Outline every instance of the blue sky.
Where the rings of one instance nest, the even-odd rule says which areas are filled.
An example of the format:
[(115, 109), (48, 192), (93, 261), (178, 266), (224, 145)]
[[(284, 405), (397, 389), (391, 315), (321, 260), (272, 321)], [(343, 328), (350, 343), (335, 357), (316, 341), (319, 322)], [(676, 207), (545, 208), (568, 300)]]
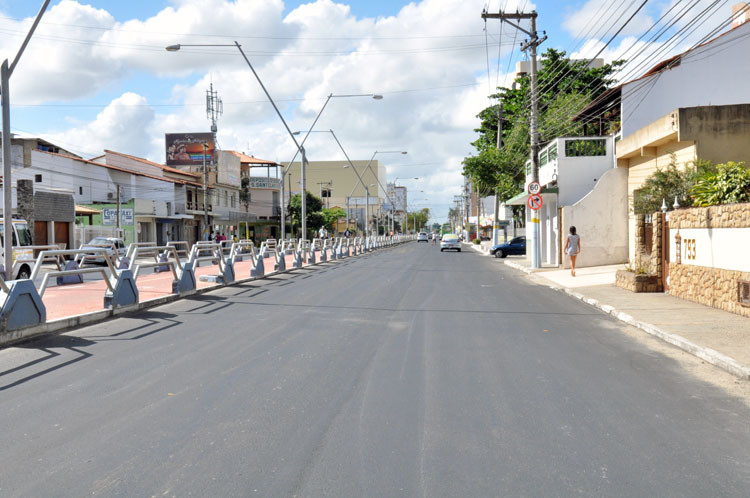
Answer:
[[(178, 131), (200, 131), (208, 126), (202, 105), (210, 79), (226, 103), (219, 125), (219, 141), (225, 147), (251, 151), (271, 160), (288, 160), (289, 140), (237, 51), (166, 53), (161, 47), (183, 41), (168, 33), (183, 32), (188, 43), (231, 42), (224, 34), (248, 33), (241, 42), (293, 128), (306, 128), (327, 93), (383, 93), (386, 98), (376, 105), (359, 101), (331, 104), (319, 125), (338, 129), (352, 156), (368, 158), (373, 150), (409, 149), (409, 155), (387, 161), (390, 177), (417, 177), (437, 216), (443, 219), (452, 198), (461, 189), (461, 159), (471, 152), (477, 113), (488, 104), (487, 61), (481, 11), (487, 0), (425, 0), (421, 2), (349, 0), (287, 1), (282, 5), (276, 0), (90, 0), (55, 0), (11, 81), (12, 130), (50, 138), (87, 157), (108, 148), (163, 161), (163, 133)], [(539, 13), (538, 28), (549, 36), (541, 49), (554, 48), (594, 54), (640, 3), (615, 0), (535, 1)], [(7, 58), (15, 54), (26, 25), (11, 19), (34, 17), (42, 0), (0, 0), (0, 49)], [(651, 0), (602, 55), (609, 61), (652, 25), (671, 0)], [(517, 46), (526, 36), (519, 32), (510, 59), (514, 30), (506, 24), (503, 28), (504, 47), (499, 62), (501, 84), (505, 71), (521, 57)], [(490, 88), (497, 81), (499, 21), (491, 20), (489, 25)], [(336, 158), (337, 148), (322, 143), (311, 155)], [(118, 23), (130, 22), (127, 29), (111, 29), (111, 17)], [(491, 0), (489, 10), (494, 13), (505, 0)], [(210, 4), (210, 15), (194, 14), (193, 8), (204, 9)], [(729, 13), (719, 8), (717, 16)], [(710, 0), (698, 0), (702, 7)]]

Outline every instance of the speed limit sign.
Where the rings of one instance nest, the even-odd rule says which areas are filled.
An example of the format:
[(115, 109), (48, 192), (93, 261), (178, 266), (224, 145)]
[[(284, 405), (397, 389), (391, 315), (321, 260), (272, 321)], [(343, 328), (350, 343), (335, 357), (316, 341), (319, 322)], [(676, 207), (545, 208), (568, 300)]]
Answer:
[(534, 181), (533, 181), (531, 182), (530, 182), (527, 189), (529, 194), (539, 194), (541, 191), (541, 186), (538, 182)]

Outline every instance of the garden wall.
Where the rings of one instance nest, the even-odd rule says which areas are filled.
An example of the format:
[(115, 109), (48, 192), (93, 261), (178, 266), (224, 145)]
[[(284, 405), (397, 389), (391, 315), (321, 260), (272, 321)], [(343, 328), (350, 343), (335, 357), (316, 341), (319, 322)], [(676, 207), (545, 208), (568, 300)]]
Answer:
[(743, 302), (743, 292), (750, 294), (750, 203), (679, 209), (670, 213), (669, 225), (670, 231), (670, 256), (669, 275), (670, 293), (675, 296), (731, 312), (750, 317), (750, 295)]

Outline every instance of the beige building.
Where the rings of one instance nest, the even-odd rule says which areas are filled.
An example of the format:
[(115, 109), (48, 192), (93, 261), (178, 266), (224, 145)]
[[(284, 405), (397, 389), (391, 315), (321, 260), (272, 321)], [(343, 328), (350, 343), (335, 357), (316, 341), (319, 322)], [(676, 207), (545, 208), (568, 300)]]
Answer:
[[(659, 169), (667, 167), (674, 158), (677, 165), (683, 168), (699, 158), (710, 161), (715, 164), (730, 161), (743, 161), (750, 164), (750, 146), (747, 141), (750, 136), (750, 104), (679, 108), (631, 134), (616, 144), (617, 167), (628, 169), (627, 192), (628, 196), (629, 230), (629, 256), (632, 261), (635, 256), (635, 216), (633, 212), (633, 192), (642, 187), (647, 178)], [(669, 206), (674, 200), (666, 199)]]
[[(358, 181), (357, 174), (349, 167), (347, 161), (309, 161), (306, 171), (306, 187), (308, 191), (317, 196), (322, 198), (324, 207), (332, 207), (339, 206), (348, 210), (350, 220), (362, 229), (365, 212), (367, 192), (364, 185)], [(353, 164), (369, 189), (369, 200), (371, 227), (375, 226), (376, 220), (381, 223), (387, 213), (383, 210), (383, 205), (387, 200), (387, 193), (386, 168), (377, 160), (373, 160), (367, 170), (368, 160), (354, 160)], [(286, 190), (285, 194), (287, 198), (300, 192), (300, 162), (294, 162), (291, 167), (286, 177)]]

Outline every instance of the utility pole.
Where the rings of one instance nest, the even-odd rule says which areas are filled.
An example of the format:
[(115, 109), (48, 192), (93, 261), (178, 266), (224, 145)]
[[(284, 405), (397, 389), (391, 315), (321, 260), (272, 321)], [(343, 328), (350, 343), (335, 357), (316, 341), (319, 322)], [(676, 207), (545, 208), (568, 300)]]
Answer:
[[(494, 198), (494, 214), (493, 223), (492, 244), (497, 245), (500, 243), (499, 238), (500, 233), (499, 216), (499, 211), (500, 205), (498, 191), (495, 187)], [(501, 97), (498, 104), (497, 129), (497, 135), (496, 146), (499, 151), (502, 147), (502, 97)]]
[[(116, 228), (119, 229), (121, 228), (120, 215), (121, 217), (120, 204), (120, 186), (119, 183), (116, 187)], [(118, 234), (119, 236), (119, 231)]]
[[(541, 38), (537, 36), (536, 26), (537, 12), (525, 13), (505, 13), (501, 11), (495, 15), (484, 10), (481, 17), (485, 19), (500, 19), (526, 34), (530, 38), (520, 47), (529, 51), (530, 65), (531, 114), (530, 119), (530, 142), (531, 180), (535, 182), (539, 181), (539, 160), (538, 151), (539, 147), (538, 124), (538, 100), (537, 77), (537, 47), (547, 39), (546, 35)], [(540, 234), (539, 220), (532, 214), (531, 219), (532, 226), (531, 239), (531, 267), (537, 269), (541, 267)], [(530, 30), (525, 29), (509, 20), (521, 21), (526, 19), (530, 20)]]
[(202, 145), (203, 147), (203, 194), (204, 216), (204, 228), (205, 240), (208, 240), (210, 232), (209, 229), (208, 201), (207, 186), (207, 163), (206, 165), (208, 144), (204, 142)]

